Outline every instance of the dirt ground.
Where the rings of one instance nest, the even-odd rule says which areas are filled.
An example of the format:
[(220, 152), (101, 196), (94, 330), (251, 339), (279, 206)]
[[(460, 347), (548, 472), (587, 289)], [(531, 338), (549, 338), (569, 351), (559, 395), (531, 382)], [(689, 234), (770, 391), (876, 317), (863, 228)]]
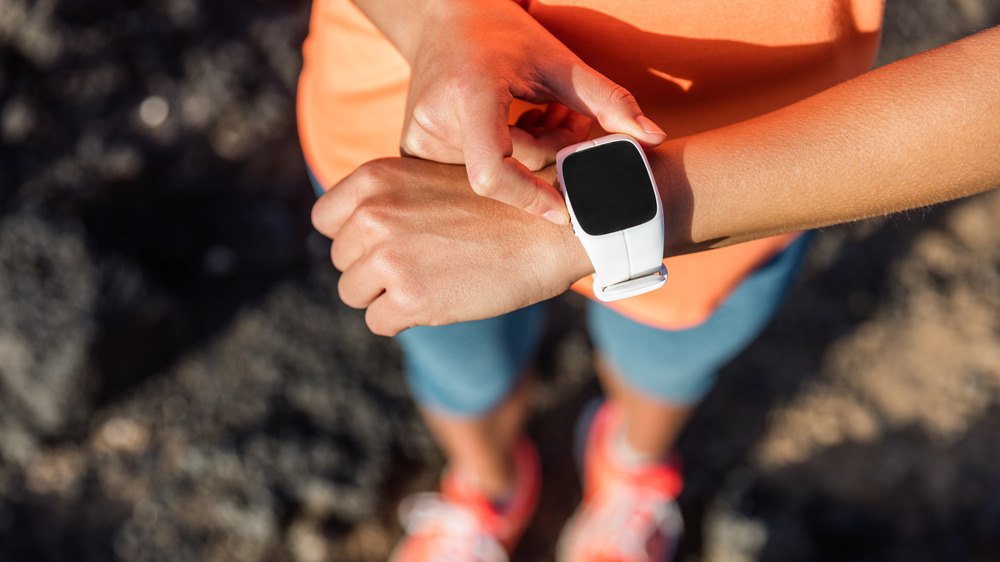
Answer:
[[(208, 561), (371, 562), (383, 560), (401, 531), (393, 513), (401, 495), (431, 486), (442, 464), (402, 385), (398, 351), (391, 341), (368, 334), (361, 314), (340, 304), (326, 242), (308, 224), (312, 198), (295, 135), (294, 91), (309, 8), (308, 1), (243, 0), (0, 0), (0, 561)], [(687, 485), (680, 501), (688, 529), (679, 556), (684, 562), (1000, 560), (1000, 228), (1000, 196), (990, 195), (820, 232), (800, 282), (763, 336), (727, 368), (681, 439)], [(578, 298), (556, 300), (529, 430), (540, 444), (547, 479), (540, 510), (514, 560), (551, 561), (554, 538), (580, 496), (568, 445), (575, 413), (596, 393)], [(881, 64), (1000, 23), (997, 0), (889, 0)]]

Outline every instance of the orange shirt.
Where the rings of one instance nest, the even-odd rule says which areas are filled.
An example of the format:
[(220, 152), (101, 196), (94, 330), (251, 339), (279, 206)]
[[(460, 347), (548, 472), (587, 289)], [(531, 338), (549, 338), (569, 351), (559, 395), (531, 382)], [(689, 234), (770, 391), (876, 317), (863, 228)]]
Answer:
[[(590, 65), (630, 91), (648, 116), (673, 138), (711, 129), (760, 115), (799, 100), (868, 70), (874, 61), (881, 29), (883, 1), (875, 0), (516, 0), (538, 21)], [(300, 136), (306, 158), (322, 185), (333, 185), (359, 165), (374, 158), (398, 155), (410, 68), (393, 46), (349, 0), (315, 0), (299, 86), (298, 105)], [(639, 321), (662, 328), (681, 329), (702, 323), (743, 278), (785, 246), (796, 236), (786, 235), (665, 260), (670, 275), (667, 284), (659, 290), (609, 305)], [(574, 284), (575, 289), (591, 296), (589, 279)], [(512, 108), (512, 121), (529, 106), (517, 102)]]

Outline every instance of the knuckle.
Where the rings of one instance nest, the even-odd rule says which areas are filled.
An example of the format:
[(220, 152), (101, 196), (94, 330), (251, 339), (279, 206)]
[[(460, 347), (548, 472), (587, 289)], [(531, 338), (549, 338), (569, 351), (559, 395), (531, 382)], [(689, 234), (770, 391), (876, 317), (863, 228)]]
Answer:
[(412, 324), (426, 324), (424, 312), (428, 305), (425, 293), (412, 283), (406, 283), (394, 287), (390, 297), (391, 307), (396, 313), (401, 318)]
[(365, 319), (366, 324), (372, 333), (379, 336), (391, 337), (397, 334), (398, 332), (392, 328), (387, 318), (384, 318), (384, 315), (370, 308), (366, 312)]
[(389, 224), (391, 216), (388, 206), (373, 200), (366, 200), (357, 207), (352, 218), (352, 223), (354, 227), (358, 229), (361, 234), (361, 239), (370, 242), (376, 242), (386, 237), (390, 229)]
[(550, 206), (544, 197), (539, 194), (531, 196), (526, 203), (521, 206), (522, 209), (528, 213), (535, 215), (539, 215)]
[(383, 336), (387, 336), (386, 331), (382, 329), (380, 321), (370, 309), (365, 314), (365, 322), (371, 332), (376, 335)]
[(498, 166), (494, 165), (488, 165), (484, 166), (478, 166), (469, 170), (469, 180), (473, 191), (482, 196), (491, 197), (497, 194), (500, 188), (500, 180)]
[(326, 220), (327, 205), (321, 198), (313, 204), (310, 217), (313, 227), (319, 232), (328, 238), (332, 238), (333, 234)]
[(337, 270), (343, 272), (342, 264), (337, 262), (341, 259), (340, 256), (341, 253), (336, 243), (332, 243), (330, 251), (330, 258), (332, 263)]
[(455, 132), (452, 124), (454, 120), (444, 118), (421, 103), (414, 107), (411, 117), (404, 126), (402, 147), (407, 154), (419, 157), (426, 157), (434, 153), (436, 146), (444, 143), (443, 139), (450, 138)]
[(356, 193), (359, 197), (368, 194), (377, 192), (385, 186), (390, 184), (395, 175), (396, 159), (392, 158), (380, 158), (374, 160), (368, 161), (357, 167), (351, 175), (351, 183), (354, 187)]
[(468, 62), (468, 64), (451, 75), (447, 81), (443, 84), (443, 90), (445, 94), (449, 99), (458, 100), (467, 99), (470, 93), (476, 92), (483, 86), (484, 80), (482, 69), (489, 67), (482, 64), (486, 61), (478, 61), (474, 59)]
[(544, 154), (534, 152), (522, 158), (522, 162), (529, 170), (536, 171), (546, 167), (549, 163)]
[(366, 322), (370, 330), (377, 335), (388, 336), (393, 336), (406, 327), (426, 324), (424, 312), (428, 305), (426, 297), (427, 293), (409, 278), (403, 282), (393, 283), (388, 286), (376, 305), (370, 306), (366, 313)]
[(372, 160), (364, 163), (357, 167), (351, 175), (353, 182), (360, 186), (365, 186), (377, 184), (381, 178), (380, 166), (378, 160)]
[(336, 269), (341, 272), (345, 271), (352, 261), (348, 259), (348, 255), (342, 243), (335, 240), (331, 247), (330, 254), (331, 262)]
[(615, 83), (609, 83), (608, 89), (605, 94), (606, 103), (601, 106), (596, 112), (595, 117), (602, 122), (613, 116), (623, 107), (627, 107), (633, 111), (638, 111), (638, 105), (631, 93), (624, 87)]
[(422, 126), (411, 122), (407, 124), (401, 143), (401, 153), (406, 156), (425, 158), (430, 154), (430, 139), (422, 127)]
[(627, 89), (620, 85), (613, 82), (608, 93), (608, 98), (611, 103), (617, 105), (631, 105), (636, 103), (633, 96)]
[(433, 129), (439, 120), (434, 118), (434, 113), (429, 107), (433, 107), (433, 103), (421, 100), (414, 105), (410, 118), (406, 125), (407, 130), (411, 131), (415, 129)]
[(371, 271), (379, 278), (389, 281), (406, 278), (404, 271), (406, 268), (404, 259), (400, 256), (399, 252), (395, 251), (390, 244), (380, 244), (371, 248), (367, 257)]
[(344, 276), (341, 276), (337, 283), (338, 295), (343, 303), (352, 308), (358, 309), (363, 308), (352, 296), (352, 294), (349, 290)]
[[(457, 108), (462, 112), (467, 114), (472, 111), (507, 111), (514, 98), (511, 81), (495, 74), (485, 75), (483, 69), (491, 69), (496, 63), (487, 61), (480, 64), (472, 65), (465, 70), (454, 75), (446, 87)], [(492, 108), (488, 104), (495, 104)]]

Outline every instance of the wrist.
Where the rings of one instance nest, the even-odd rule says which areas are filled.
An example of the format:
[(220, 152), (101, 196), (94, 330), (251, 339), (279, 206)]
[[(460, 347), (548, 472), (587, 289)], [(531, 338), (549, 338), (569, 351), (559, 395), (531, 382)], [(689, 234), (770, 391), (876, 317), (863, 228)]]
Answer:
[(662, 203), (664, 223), (664, 258), (689, 253), (707, 248), (699, 246), (694, 240), (692, 234), (692, 224), (694, 200), (692, 190), (684, 167), (684, 149), (686, 143), (684, 139), (675, 139), (664, 143), (657, 148), (646, 151), (647, 159), (655, 179)]
[[(450, 51), (456, 43), (468, 46), (471, 40), (482, 30), (466, 28), (477, 26), (477, 19), (489, 22), (494, 21), (496, 11), (513, 5), (520, 9), (512, 0), (442, 0), (424, 4), (416, 11), (420, 18), (418, 22), (408, 21), (407, 28), (415, 31), (398, 42), (393, 41), (397, 48), (413, 68), (424, 62), (431, 64), (438, 64), (440, 54), (431, 46), (442, 41), (442, 32), (448, 39), (444, 47)], [(411, 11), (407, 11), (407, 17), (411, 17)], [(424, 60), (420, 61), (420, 56), (427, 56)]]
[(602, 301), (609, 302), (628, 298), (656, 290), (664, 284), (667, 273), (662, 263), (664, 235), (661, 199), (652, 171), (642, 147), (633, 137), (623, 134), (611, 134), (563, 147), (556, 156), (558, 175), (575, 234), (586, 251), (596, 272), (593, 276), (594, 294)]
[(595, 268), (585, 248), (580, 240), (574, 233), (571, 225), (557, 226), (560, 230), (560, 235), (558, 245), (561, 251), (567, 274), (570, 283), (571, 283), (595, 273)]
[[(582, 243), (574, 233), (572, 225), (556, 225), (549, 223), (555, 231), (551, 240), (558, 252), (559, 262), (563, 264), (562, 269), (567, 272), (567, 276), (571, 278), (570, 283), (594, 273), (595, 269)], [(557, 169), (555, 165), (550, 165), (534, 172), (536, 176), (559, 190)]]

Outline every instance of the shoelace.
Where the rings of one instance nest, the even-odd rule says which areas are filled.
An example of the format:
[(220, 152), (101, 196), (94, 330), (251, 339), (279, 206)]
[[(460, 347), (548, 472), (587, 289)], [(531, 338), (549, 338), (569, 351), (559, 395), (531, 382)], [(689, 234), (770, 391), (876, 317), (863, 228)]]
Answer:
[[(670, 542), (680, 531), (682, 520), (675, 504), (671, 499), (653, 490), (623, 486), (617, 486), (606, 491), (606, 498), (600, 498), (607, 502), (601, 517), (591, 519), (583, 533), (597, 533), (609, 538), (600, 546), (605, 553), (625, 560), (646, 561), (650, 559), (650, 555), (665, 558), (673, 546)], [(664, 550), (665, 552), (650, 552), (650, 545), (655, 550)]]
[(435, 550), (432, 559), (436, 562), (509, 562), (505, 549), (485, 530), (477, 517), (469, 510), (446, 500), (438, 494), (430, 493), (424, 493), (406, 497), (400, 506), (400, 519), (408, 534), (413, 536), (432, 533), (436, 530), (445, 530), (436, 534), (437, 538), (433, 546)]

